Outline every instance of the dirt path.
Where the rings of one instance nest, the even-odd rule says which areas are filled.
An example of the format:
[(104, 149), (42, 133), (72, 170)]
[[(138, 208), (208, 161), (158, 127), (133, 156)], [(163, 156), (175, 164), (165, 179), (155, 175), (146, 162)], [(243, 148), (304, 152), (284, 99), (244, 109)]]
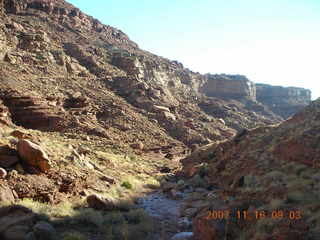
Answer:
[(159, 192), (153, 192), (142, 198), (138, 198), (138, 205), (142, 208), (151, 216), (156, 220), (156, 231), (154, 235), (150, 237), (150, 240), (168, 240), (177, 233), (179, 232), (179, 226), (178, 224), (179, 220), (179, 216), (180, 200), (173, 200), (166, 197), (163, 193)]

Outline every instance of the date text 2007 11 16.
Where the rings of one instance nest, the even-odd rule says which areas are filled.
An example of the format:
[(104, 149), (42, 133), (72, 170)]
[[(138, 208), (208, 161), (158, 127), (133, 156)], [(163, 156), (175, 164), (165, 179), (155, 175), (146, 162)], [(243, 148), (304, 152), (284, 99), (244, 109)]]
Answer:
[(256, 220), (268, 218), (275, 219), (282, 219), (286, 218), (292, 220), (298, 220), (302, 218), (301, 213), (301, 211), (297, 210), (288, 211), (280, 210), (269, 211), (258, 210), (251, 212), (244, 210), (236, 210), (232, 216), (230, 210), (213, 210), (208, 212), (207, 218), (210, 219), (228, 219), (232, 217), (238, 219), (247, 220), (251, 220), (256, 219)]

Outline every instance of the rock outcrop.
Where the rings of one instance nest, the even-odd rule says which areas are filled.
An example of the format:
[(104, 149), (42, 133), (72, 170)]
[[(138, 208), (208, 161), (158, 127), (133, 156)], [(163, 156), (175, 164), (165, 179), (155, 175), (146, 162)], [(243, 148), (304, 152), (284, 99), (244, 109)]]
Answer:
[(265, 84), (256, 84), (257, 94), (257, 100), (267, 106), (275, 113), (281, 116), (286, 119), (305, 107), (311, 102), (311, 91), (306, 89), (293, 87), (289, 87), (273, 86)]
[(16, 14), (20, 13), (26, 9), (27, 7), (27, 1), (23, 0), (22, 1), (10, 0), (3, 0), (3, 6), (6, 13), (11, 14)]
[(36, 129), (46, 131), (55, 131), (60, 130), (64, 127), (65, 120), (63, 117), (63, 113), (59, 107), (52, 105), (50, 106), (48, 101), (40, 97), (34, 96), (27, 96), (18, 92), (3, 92), (1, 97), (6, 108), (3, 109), (3, 115), (6, 115), (7, 109), (9, 110), (12, 120), (15, 124), (20, 125), (26, 128)]
[[(316, 139), (318, 114), (308, 116), (307, 122), (304, 113), (277, 127), (264, 127), (283, 120), (256, 99), (255, 85), (244, 76), (236, 75), (204, 75), (191, 71), (178, 62), (154, 55), (141, 49), (122, 32), (110, 26), (104, 25), (63, 0), (0, 0), (1, 13), (0, 18), (0, 154), (1, 200), (12, 201), (16, 198), (27, 198), (53, 204), (64, 202), (68, 199), (77, 201), (82, 196), (86, 197), (89, 206), (98, 210), (120, 210), (117, 199), (103, 197), (110, 185), (123, 181), (125, 176), (147, 176), (156, 174), (159, 170), (172, 176), (180, 164), (179, 159), (192, 151), (191, 155), (183, 160), (185, 175), (193, 177), (166, 185), (166, 193), (177, 199), (184, 198), (186, 191), (196, 191), (181, 209), (181, 215), (190, 218), (196, 216), (194, 227), (195, 239), (225, 237), (226, 225), (233, 230), (227, 237), (240, 236), (245, 226), (249, 231), (247, 239), (255, 239), (255, 224), (216, 222), (206, 218), (207, 208), (219, 206), (231, 209), (250, 209), (268, 206), (271, 198), (275, 196), (285, 201), (284, 208), (294, 207), (293, 201), (318, 214), (318, 208), (312, 203), (318, 201), (318, 175), (309, 168), (317, 166), (318, 152)], [(44, 239), (50, 239), (46, 233), (56, 233), (46, 222), (35, 225), (34, 214), (23, 210), (17, 213), (13, 208), (14, 213), (27, 218), (26, 225), (20, 224), (20, 216), (16, 224), (3, 225), (6, 229), (0, 228), (0, 239), (23, 239), (26, 233), (29, 239), (39, 238), (41, 233)], [(230, 195), (223, 204), (212, 205), (211, 197), (217, 198), (224, 190)], [(317, 219), (307, 216), (310, 226), (317, 226)], [(10, 214), (0, 215), (0, 221), (14, 219)], [(307, 202), (299, 197), (301, 193), (308, 194)], [(289, 172), (289, 180), (280, 172)], [(281, 231), (291, 231), (284, 226)], [(250, 186), (257, 186), (246, 193)], [(279, 239), (277, 231), (272, 234)], [(205, 149), (200, 146), (210, 143)], [(185, 231), (191, 236), (189, 227)], [(253, 204), (250, 199), (258, 199)], [(299, 222), (296, 226), (305, 226)], [(303, 232), (293, 227), (294, 231)], [(280, 170), (274, 174), (273, 169)]]
[(52, 167), (49, 159), (47, 155), (40, 146), (29, 141), (24, 139), (20, 139), (17, 146), (17, 149), (20, 156), (23, 159), (24, 163), (41, 171), (41, 172), (45, 172), (49, 170)]
[(210, 74), (205, 75), (206, 82), (201, 86), (200, 91), (208, 96), (214, 97), (233, 98), (247, 98), (252, 100), (256, 100), (256, 91), (255, 84), (248, 79), (244, 76), (240, 75), (227, 75), (223, 74), (219, 75), (219, 74), (214, 75)]

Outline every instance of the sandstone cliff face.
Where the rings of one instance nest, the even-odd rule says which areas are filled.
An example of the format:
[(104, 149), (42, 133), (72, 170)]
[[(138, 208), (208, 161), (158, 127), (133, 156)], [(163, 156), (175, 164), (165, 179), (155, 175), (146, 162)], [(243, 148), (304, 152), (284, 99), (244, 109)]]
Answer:
[(247, 79), (245, 76), (237, 75), (223, 75), (225, 74), (220, 75), (216, 74), (217, 75), (205, 74), (206, 82), (201, 86), (200, 91), (208, 96), (220, 97), (231, 98), (243, 98), (245, 97), (255, 101), (256, 98), (256, 91), (255, 84)]
[(273, 86), (265, 84), (256, 84), (257, 92), (257, 100), (262, 103), (269, 107), (272, 111), (286, 119), (306, 106), (311, 102), (311, 91), (306, 89), (301, 88), (289, 87)]

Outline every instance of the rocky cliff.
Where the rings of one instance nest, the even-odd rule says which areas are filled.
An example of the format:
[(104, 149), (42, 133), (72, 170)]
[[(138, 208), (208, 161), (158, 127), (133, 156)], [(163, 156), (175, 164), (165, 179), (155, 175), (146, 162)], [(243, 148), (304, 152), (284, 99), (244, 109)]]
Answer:
[(216, 74), (215, 75), (209, 74), (205, 74), (205, 83), (201, 86), (200, 91), (209, 96), (229, 98), (248, 98), (252, 100), (256, 100), (256, 91), (255, 84), (248, 79), (244, 76), (240, 75), (232, 75), (220, 74), (222, 75)]
[[(62, 240), (69, 230), (68, 222), (75, 222), (74, 229), (85, 235), (84, 239), (121, 239), (126, 237), (118, 234), (129, 232), (129, 239), (146, 239), (145, 226), (152, 222), (138, 212), (133, 212), (125, 206), (118, 206), (113, 199), (99, 197), (91, 194), (114, 195), (122, 201), (124, 196), (131, 195), (131, 191), (146, 187), (148, 182), (159, 184), (158, 180), (174, 176), (173, 172), (180, 168), (180, 160), (191, 151), (195, 152), (184, 161), (186, 173), (196, 173), (201, 164), (201, 174), (195, 177), (195, 188), (203, 186), (201, 177), (205, 176), (210, 184), (208, 190), (198, 189), (204, 196), (218, 182), (224, 187), (241, 185), (246, 173), (256, 176), (279, 165), (279, 157), (304, 163), (290, 154), (291, 150), (310, 164), (307, 154), (311, 150), (311, 156), (318, 157), (313, 148), (315, 135), (309, 133), (317, 130), (316, 116), (308, 131), (294, 132), (296, 137), (300, 137), (312, 147), (302, 150), (296, 138), (285, 137), (288, 132), (298, 130), (300, 125), (282, 125), (278, 129), (264, 125), (279, 123), (283, 119), (255, 100), (254, 84), (243, 76), (219, 75), (202, 75), (186, 69), (181, 63), (163, 58), (142, 50), (122, 31), (103, 24), (62, 0), (0, 0), (0, 179), (1, 184), (0, 199), (23, 203), (41, 213), (45, 211), (49, 219), (57, 219), (59, 231), (53, 235)], [(1, 239), (21, 239), (38, 237), (37, 221), (45, 218), (33, 215), (25, 225), (25, 217), (9, 207), (0, 213), (0, 221), (9, 223), (0, 229)], [(117, 216), (94, 211), (87, 206), (101, 210), (121, 210)], [(196, 150), (209, 142), (209, 149), (205, 158)], [(106, 237), (106, 230), (101, 223), (106, 223), (112, 232)], [(271, 181), (263, 178), (259, 184), (263, 187)], [(89, 226), (90, 231), (83, 230), (83, 223)], [(265, 127), (250, 131), (241, 129), (251, 129), (258, 126)], [(196, 214), (195, 209), (190, 209), (189, 216)], [(195, 202), (196, 207), (203, 206), (203, 202)], [(276, 142), (280, 147), (273, 145), (273, 133)], [(188, 161), (195, 157), (198, 162)], [(114, 224), (120, 219), (123, 224)], [(304, 126), (310, 126), (302, 119)], [(277, 157), (270, 157), (269, 151)], [(270, 194), (277, 194), (272, 188)], [(52, 228), (45, 224), (46, 230)], [(198, 161), (206, 161), (206, 165)], [(30, 199), (46, 203), (34, 202)], [(174, 196), (180, 195), (173, 191)], [(205, 171), (210, 168), (210, 174)]]
[(268, 108), (274, 113), (285, 119), (296, 113), (311, 102), (311, 91), (306, 89), (293, 87), (289, 87), (273, 86), (265, 84), (256, 84), (252, 82), (244, 76), (240, 75), (213, 74), (206, 74), (199, 88), (199, 91), (209, 97), (216, 97), (226, 99), (236, 99), (240, 100), (247, 99), (260, 102)]
[(256, 84), (257, 100), (267, 106), (275, 113), (281, 116), (285, 119), (291, 116), (306, 106), (311, 102), (311, 91), (306, 89), (293, 87), (289, 87), (273, 86), (265, 84)]

